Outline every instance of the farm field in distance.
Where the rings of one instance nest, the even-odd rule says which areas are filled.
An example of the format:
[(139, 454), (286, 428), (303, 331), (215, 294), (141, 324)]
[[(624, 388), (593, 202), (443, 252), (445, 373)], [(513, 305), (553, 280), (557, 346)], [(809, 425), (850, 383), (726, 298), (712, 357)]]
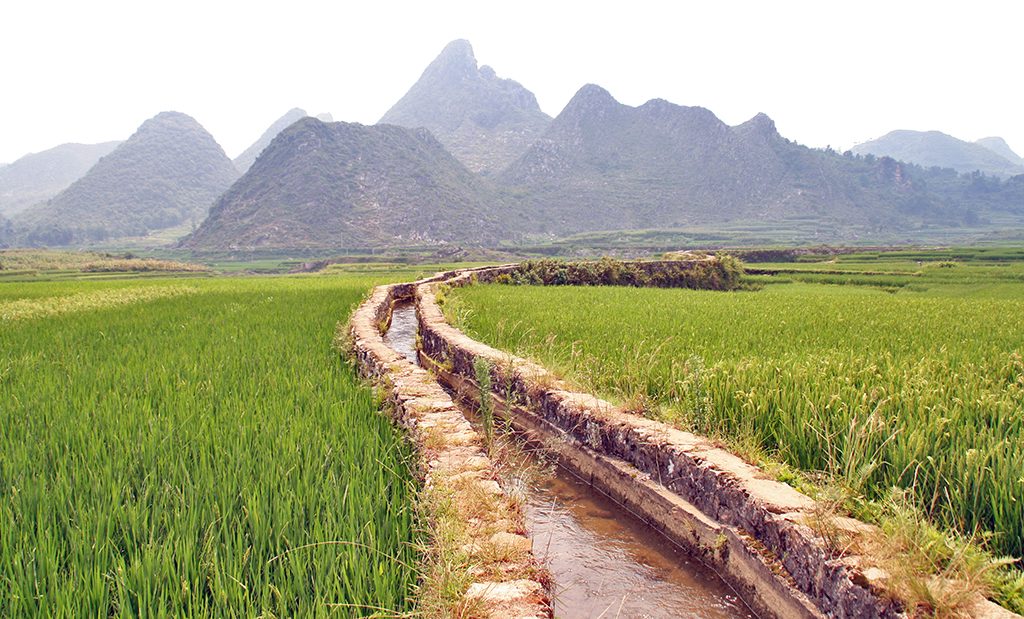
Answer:
[(331, 347), (335, 327), (376, 282), (416, 277), (420, 271), (267, 278), (184, 277), (0, 284), (0, 616), (54, 616), (352, 616), (409, 611), (416, 577), (415, 483), (408, 467), (410, 447), (379, 408), (372, 392)]
[(910, 490), (917, 507), (938, 524), (969, 536), (979, 531), (996, 554), (1024, 556), (1024, 253), (1017, 249), (869, 253), (798, 258), (798, 262), (746, 265), (762, 274), (747, 276), (752, 290), (729, 292), (603, 287), (588, 288), (482, 285), (453, 290), (445, 310), (470, 335), (496, 347), (539, 361), (572, 382), (626, 406), (721, 439), (743, 452), (836, 480), (859, 498), (886, 501), (894, 487)]

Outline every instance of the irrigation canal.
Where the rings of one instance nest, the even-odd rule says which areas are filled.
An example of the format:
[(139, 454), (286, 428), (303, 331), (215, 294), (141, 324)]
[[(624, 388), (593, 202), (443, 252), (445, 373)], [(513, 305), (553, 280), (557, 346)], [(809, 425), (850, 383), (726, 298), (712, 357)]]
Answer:
[[(526, 460), (521, 474), (514, 473), (505, 482), (517, 483), (527, 498), (527, 526), (537, 558), (551, 571), (555, 589), (552, 593), (555, 616), (564, 619), (599, 617), (688, 617), (705, 619), (748, 618), (755, 617), (714, 572), (676, 547), (667, 539), (603, 494), (558, 466), (553, 466), (539, 455), (533, 454)], [(385, 343), (414, 363), (418, 363), (416, 340), (418, 324), (414, 304), (405, 302), (394, 307), (390, 329), (384, 336)]]

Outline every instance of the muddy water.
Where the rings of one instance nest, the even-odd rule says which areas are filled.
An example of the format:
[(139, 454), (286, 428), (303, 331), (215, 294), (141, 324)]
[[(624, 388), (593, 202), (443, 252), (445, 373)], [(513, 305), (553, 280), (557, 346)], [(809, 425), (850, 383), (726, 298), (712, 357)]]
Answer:
[(528, 496), (527, 523), (536, 555), (551, 571), (555, 587), (553, 598), (556, 616), (564, 618), (587, 617), (674, 617), (719, 618), (754, 617), (713, 571), (689, 557), (664, 537), (589, 485), (559, 467), (551, 467), (549, 474), (534, 476)]
[[(595, 489), (569, 473), (534, 456), (530, 456), (514, 484), (525, 493), (527, 526), (538, 558), (550, 570), (554, 584), (553, 599), (556, 617), (567, 619), (602, 617), (658, 618), (662, 617), (723, 618), (745, 618), (754, 617), (715, 573), (676, 548), (672, 543)], [(399, 304), (394, 307), (391, 326), (384, 338), (386, 344), (416, 363), (416, 316), (413, 304)]]
[(385, 344), (412, 362), (418, 364), (416, 348), (416, 340), (418, 325), (414, 304), (408, 303), (399, 303), (394, 306), (390, 328), (383, 336)]

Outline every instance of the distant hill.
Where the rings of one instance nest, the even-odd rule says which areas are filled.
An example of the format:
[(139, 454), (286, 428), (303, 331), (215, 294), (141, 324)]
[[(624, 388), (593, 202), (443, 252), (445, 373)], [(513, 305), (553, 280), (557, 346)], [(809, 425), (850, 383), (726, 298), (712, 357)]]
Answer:
[(33, 205), (50, 199), (82, 176), (102, 157), (110, 153), (120, 143), (115, 141), (98, 144), (64, 144), (42, 152), (27, 155), (8, 165), (0, 166), (0, 215), (11, 216)]
[(260, 138), (233, 160), (235, 166), (242, 175), (251, 167), (259, 155), (281, 131), (302, 118), (309, 116), (304, 109), (294, 107), (277, 120), (262, 134)]
[(1003, 138), (994, 136), (980, 139), (975, 141), (975, 144), (981, 145), (1006, 159), (1012, 163), (1020, 166), (1024, 166), (1024, 159), (1011, 149)]
[[(510, 197), (510, 211), (529, 213), (541, 232), (559, 235), (595, 230), (692, 227), (737, 222), (758, 223), (784, 230), (787, 220), (812, 220), (826, 234), (834, 234), (848, 223), (870, 228), (910, 225), (911, 221), (950, 216), (948, 208), (920, 201), (921, 196), (901, 164), (888, 159), (869, 162), (800, 146), (780, 136), (770, 118), (762, 114), (737, 127), (730, 127), (705, 108), (680, 106), (658, 99), (635, 108), (621, 104), (600, 86), (584, 85), (547, 129), (546, 133), (496, 179)], [(914, 209), (900, 207), (915, 202)]]
[(896, 130), (891, 132), (880, 138), (853, 147), (853, 153), (864, 155), (887, 156), (897, 160), (918, 164), (926, 168), (931, 167), (949, 168), (966, 173), (978, 171), (988, 175), (1006, 177), (1024, 173), (1024, 167), (1014, 163), (985, 146), (964, 141), (938, 131), (925, 131)]
[(181, 243), (182, 247), (203, 250), (366, 247), (424, 245), (455, 241), (476, 245), (496, 242), (506, 229), (492, 189), (450, 155), (428, 131), (387, 125), (366, 126), (346, 123), (326, 123), (306, 117), (278, 134), (250, 169), (216, 203), (205, 222)]
[(406, 94), (378, 122), (412, 128), (424, 127), (430, 130), (453, 155), (475, 172), (491, 173), (503, 168), (521, 154), (544, 130), (550, 120), (540, 109), (532, 92), (513, 80), (499, 78), (489, 66), (478, 67), (470, 42), (458, 39), (448, 44)]
[(211, 204), (239, 175), (215, 139), (192, 118), (178, 112), (164, 112), (143, 123), (134, 135), (93, 166), (88, 173), (48, 202), (19, 213), (14, 222), (19, 244), (35, 246), (61, 246), (103, 241), (129, 236), (138, 236), (191, 222), (197, 225), (205, 216)]

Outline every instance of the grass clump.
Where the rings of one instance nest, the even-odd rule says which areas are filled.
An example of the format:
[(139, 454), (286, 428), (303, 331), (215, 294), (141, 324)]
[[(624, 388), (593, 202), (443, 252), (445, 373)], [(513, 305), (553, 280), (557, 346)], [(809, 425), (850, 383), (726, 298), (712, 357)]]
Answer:
[(487, 449), (489, 452), (494, 442), (494, 410), (491, 389), (492, 384), (491, 377), (492, 364), (486, 358), (476, 357), (473, 363), (476, 382), (479, 390), (478, 413), (480, 417)]

